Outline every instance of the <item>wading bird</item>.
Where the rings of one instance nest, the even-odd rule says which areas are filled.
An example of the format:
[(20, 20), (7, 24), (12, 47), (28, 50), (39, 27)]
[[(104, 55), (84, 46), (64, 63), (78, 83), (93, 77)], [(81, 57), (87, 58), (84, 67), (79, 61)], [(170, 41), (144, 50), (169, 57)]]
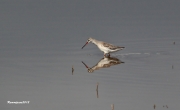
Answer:
[(104, 56), (106, 56), (107, 53), (108, 55), (108, 57), (110, 57), (110, 53), (116, 52), (125, 48), (126, 47), (121, 47), (112, 45), (112, 44), (101, 41), (95, 40), (97, 39), (89, 38), (85, 44), (82, 48), (83, 49), (87, 44), (91, 42), (97, 46), (100, 50), (104, 52)]

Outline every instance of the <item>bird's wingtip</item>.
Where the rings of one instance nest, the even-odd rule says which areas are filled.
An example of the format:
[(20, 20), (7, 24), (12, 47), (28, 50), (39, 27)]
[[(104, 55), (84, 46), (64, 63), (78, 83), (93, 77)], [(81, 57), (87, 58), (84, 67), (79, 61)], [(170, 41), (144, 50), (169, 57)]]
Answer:
[(119, 47), (120, 49), (124, 49), (126, 47)]

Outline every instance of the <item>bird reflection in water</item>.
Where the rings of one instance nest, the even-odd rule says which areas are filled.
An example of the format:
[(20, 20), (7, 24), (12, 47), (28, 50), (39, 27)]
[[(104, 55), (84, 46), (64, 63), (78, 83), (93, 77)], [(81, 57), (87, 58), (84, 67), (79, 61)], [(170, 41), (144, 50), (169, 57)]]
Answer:
[(114, 65), (119, 65), (117, 64), (125, 63), (123, 62), (117, 58), (113, 57), (105, 57), (101, 59), (95, 66), (91, 67), (91, 68), (86, 65), (82, 60), (82, 62), (88, 70), (89, 73), (92, 73), (96, 70), (103, 68), (108, 68)]

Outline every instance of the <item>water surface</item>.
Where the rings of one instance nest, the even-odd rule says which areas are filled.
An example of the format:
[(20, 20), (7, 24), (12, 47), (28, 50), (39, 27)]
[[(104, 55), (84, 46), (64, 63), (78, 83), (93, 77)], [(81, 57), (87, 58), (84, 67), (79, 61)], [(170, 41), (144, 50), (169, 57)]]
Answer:
[[(63, 17), (57, 11), (61, 12), (61, 8), (55, 3), (44, 3), (42, 4), (33, 2), (28, 4), (24, 2), (11, 3), (3, 1), (4, 5), (0, 7), (4, 9), (3, 23), (3, 28), (0, 35), (0, 55), (1, 59), (0, 68), (0, 109), (27, 110), (37, 109), (42, 110), (56, 109), (69, 110), (90, 110), (94, 109), (103, 110), (107, 110), (111, 109), (111, 104), (114, 104), (116, 110), (124, 109), (125, 110), (137, 110), (141, 109), (152, 110), (155, 103), (157, 109), (162, 110), (166, 109), (177, 110), (180, 106), (180, 79), (180, 64), (179, 59), (180, 53), (179, 49), (180, 45), (179, 28), (180, 25), (178, 13), (173, 15), (171, 11), (177, 8), (172, 6), (169, 12), (163, 6), (157, 11), (147, 11), (149, 7), (144, 11), (137, 10), (136, 14), (131, 15), (132, 11), (124, 7), (125, 13), (121, 11), (119, 16), (110, 12), (118, 5), (112, 5), (108, 14), (113, 16), (106, 16), (106, 14), (99, 15), (100, 10), (91, 17), (84, 12), (76, 15), (69, 13), (74, 11), (67, 12)], [(95, 66), (103, 57), (103, 53), (93, 44), (88, 44), (83, 50), (81, 48), (89, 37), (108, 42), (115, 45), (124, 46), (124, 50), (111, 54), (111, 56), (116, 58), (125, 63), (119, 64), (105, 68), (101, 68), (91, 73), (88, 72), (82, 61), (86, 63), (89, 67)], [(30, 101), (30, 104), (7, 104), (7, 101)], [(96, 93), (96, 86), (99, 82), (98, 99)], [(45, 5), (49, 7), (49, 11), (43, 11)], [(152, 12), (143, 17), (143, 12)], [(135, 7), (134, 5), (125, 3), (124, 5)], [(75, 70), (72, 76), (72, 65)], [(166, 12), (172, 16), (167, 16)], [(30, 7), (24, 7), (25, 4)], [(160, 14), (162, 8), (164, 11)], [(168, 2), (165, 6), (169, 6)], [(169, 108), (163, 107), (167, 105)]]

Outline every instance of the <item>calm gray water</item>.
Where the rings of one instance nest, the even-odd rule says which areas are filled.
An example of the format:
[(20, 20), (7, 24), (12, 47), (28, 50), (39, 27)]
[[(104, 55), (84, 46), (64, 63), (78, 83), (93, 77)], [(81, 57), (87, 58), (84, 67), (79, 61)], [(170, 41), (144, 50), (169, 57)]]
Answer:
[[(114, 104), (115, 110), (150, 110), (154, 109), (154, 104), (156, 105), (155, 109), (162, 110), (170, 109), (171, 110), (178, 110), (180, 107), (179, 103), (180, 101), (180, 61), (180, 36), (180, 15), (178, 12), (180, 3), (176, 1), (155, 3), (148, 1), (143, 1), (132, 2), (124, 1), (111, 3), (106, 0), (103, 4), (94, 1), (88, 2), (79, 2), (54, 1), (50, 2), (24, 1), (19, 0), (15, 2), (5, 1), (1, 1), (0, 6), (1, 25), (0, 38), (0, 108), (4, 110), (10, 109), (17, 110), (31, 110), (35, 109), (42, 110), (58, 109), (63, 110), (111, 110), (111, 104)], [(101, 68), (92, 73), (88, 73), (87, 69), (82, 63), (82, 61), (90, 67), (96, 65), (103, 57), (103, 53), (93, 44), (88, 44), (83, 50), (81, 48), (89, 37), (104, 41), (121, 46), (125, 46), (124, 50), (111, 54), (111, 56), (116, 58), (125, 63), (119, 64), (105, 68)], [(15, 102), (30, 101), (30, 104), (8, 104), (7, 101)], [(99, 83), (98, 92), (98, 99), (96, 92), (96, 86), (97, 82)], [(74, 72), (72, 76), (72, 65), (74, 68)]]

